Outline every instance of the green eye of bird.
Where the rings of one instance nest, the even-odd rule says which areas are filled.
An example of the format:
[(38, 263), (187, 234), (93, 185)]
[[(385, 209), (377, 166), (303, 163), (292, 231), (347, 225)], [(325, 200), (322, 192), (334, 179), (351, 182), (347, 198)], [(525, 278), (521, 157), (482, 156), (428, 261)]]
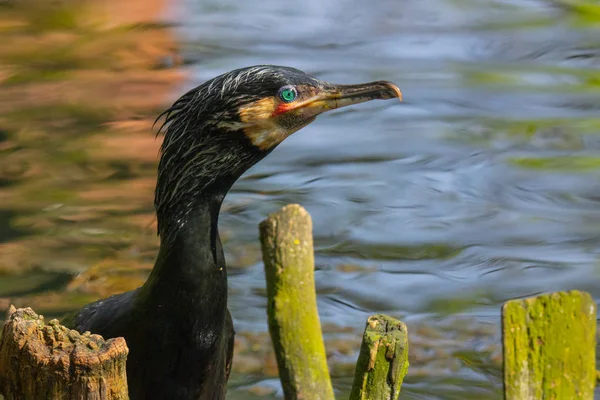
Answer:
[(298, 94), (296, 88), (292, 86), (283, 86), (279, 91), (279, 96), (282, 101), (287, 102), (291, 102), (295, 100)]

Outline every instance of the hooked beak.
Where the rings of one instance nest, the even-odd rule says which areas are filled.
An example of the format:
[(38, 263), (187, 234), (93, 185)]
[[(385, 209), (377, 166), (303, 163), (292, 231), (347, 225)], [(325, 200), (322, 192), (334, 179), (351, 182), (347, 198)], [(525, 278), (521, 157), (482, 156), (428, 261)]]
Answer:
[(292, 106), (295, 109), (302, 112), (306, 117), (314, 117), (326, 111), (364, 102), (374, 100), (384, 100), (397, 98), (402, 102), (402, 94), (398, 86), (391, 82), (387, 81), (378, 81), (374, 82), (350, 85), (336, 85), (327, 83), (312, 97)]
[(397, 98), (402, 102), (402, 94), (398, 86), (391, 82), (387, 81), (378, 81), (374, 82), (351, 85), (330, 85), (323, 90), (318, 97), (323, 97), (320, 99), (332, 108), (339, 108), (349, 105), (356, 104), (372, 100), (384, 100)]

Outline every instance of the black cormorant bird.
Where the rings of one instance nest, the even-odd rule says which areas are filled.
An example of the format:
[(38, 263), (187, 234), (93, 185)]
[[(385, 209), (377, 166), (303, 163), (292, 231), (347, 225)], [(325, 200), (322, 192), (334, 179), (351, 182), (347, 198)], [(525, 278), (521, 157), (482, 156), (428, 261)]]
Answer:
[(234, 332), (231, 317), (227, 309), (227, 273), (217, 225), (221, 204), (228, 190), (244, 172), (264, 157), (287, 137), (313, 121), (322, 112), (375, 99), (401, 98), (401, 91), (392, 83), (383, 81), (354, 85), (335, 85), (316, 79), (299, 70), (287, 67), (261, 65), (231, 71), (208, 81), (186, 93), (161, 115), (166, 118), (160, 130), (165, 133), (158, 170), (158, 179), (155, 194), (155, 204), (161, 245), (153, 270), (145, 284), (136, 290), (116, 295), (86, 306), (74, 316), (74, 327), (80, 331), (91, 331), (107, 338), (124, 337), (130, 350), (127, 362), (128, 386), (131, 400), (161, 399), (224, 399), (232, 357)]

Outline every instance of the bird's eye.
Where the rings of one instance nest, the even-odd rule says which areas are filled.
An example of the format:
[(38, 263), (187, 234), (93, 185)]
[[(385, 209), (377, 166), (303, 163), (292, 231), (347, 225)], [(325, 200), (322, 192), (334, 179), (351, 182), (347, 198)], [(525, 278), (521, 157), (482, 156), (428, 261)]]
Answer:
[(281, 100), (285, 102), (291, 102), (295, 100), (298, 94), (296, 88), (292, 86), (283, 86), (279, 91), (278, 95)]

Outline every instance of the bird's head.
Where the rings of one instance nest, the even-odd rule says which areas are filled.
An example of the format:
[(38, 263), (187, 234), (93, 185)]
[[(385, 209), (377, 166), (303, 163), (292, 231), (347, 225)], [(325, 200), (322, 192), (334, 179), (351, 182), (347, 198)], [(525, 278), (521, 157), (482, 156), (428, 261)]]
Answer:
[(213, 189), (223, 195), (241, 174), (265, 156), (286, 138), (311, 122), (319, 115), (330, 110), (375, 99), (403, 98), (399, 88), (391, 82), (381, 81), (352, 85), (336, 85), (322, 81), (294, 68), (268, 65), (261, 65), (231, 71), (210, 80), (191, 90), (174, 103), (165, 113), (165, 135), (159, 167), (159, 176), (155, 199), (160, 227), (161, 213), (166, 213), (179, 208), (182, 201), (190, 201), (189, 196), (199, 195)]

